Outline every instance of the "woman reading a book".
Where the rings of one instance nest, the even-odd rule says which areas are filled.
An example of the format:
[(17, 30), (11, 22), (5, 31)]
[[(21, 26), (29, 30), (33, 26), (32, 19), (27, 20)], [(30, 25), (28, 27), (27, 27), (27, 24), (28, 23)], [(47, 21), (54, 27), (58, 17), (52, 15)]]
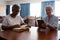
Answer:
[(50, 30), (56, 30), (58, 26), (58, 17), (57, 17), (52, 14), (53, 10), (54, 9), (50, 6), (48, 6), (45, 8), (47, 16), (44, 18), (43, 17), (44, 24), (43, 22), (42, 26), (49, 29)]
[(8, 30), (13, 28), (20, 27), (21, 24), (24, 24), (24, 22), (21, 16), (18, 17), (17, 15), (19, 11), (19, 9), (22, 9), (20, 8), (19, 7), (19, 6), (15, 4), (14, 6), (13, 4), (12, 10), (12, 14), (6, 16), (3, 21), (2, 26), (3, 31), (4, 30)]

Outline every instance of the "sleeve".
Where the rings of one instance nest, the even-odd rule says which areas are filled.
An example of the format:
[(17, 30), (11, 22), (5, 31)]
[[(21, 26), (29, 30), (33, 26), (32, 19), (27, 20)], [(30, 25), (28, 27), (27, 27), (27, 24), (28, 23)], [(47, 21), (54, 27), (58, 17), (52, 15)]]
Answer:
[(4, 17), (3, 20), (2, 25), (7, 26), (8, 24), (8, 22), (6, 17)]
[(20, 16), (21, 25), (23, 22), (24, 24), (24, 21), (22, 17)]
[(54, 20), (54, 23), (52, 25), (56, 27), (57, 29), (58, 25), (58, 18), (57, 16)]

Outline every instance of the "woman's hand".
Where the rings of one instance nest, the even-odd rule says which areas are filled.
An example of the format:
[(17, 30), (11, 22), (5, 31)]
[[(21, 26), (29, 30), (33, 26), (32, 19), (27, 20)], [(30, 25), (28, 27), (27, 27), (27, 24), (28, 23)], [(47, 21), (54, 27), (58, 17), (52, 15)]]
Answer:
[(43, 22), (42, 27), (46, 27), (46, 23), (44, 23)]
[(46, 28), (48, 24), (49, 23), (45, 22), (42, 24), (42, 27)]
[(16, 27), (16, 28), (21, 26), (17, 24), (13, 26)]

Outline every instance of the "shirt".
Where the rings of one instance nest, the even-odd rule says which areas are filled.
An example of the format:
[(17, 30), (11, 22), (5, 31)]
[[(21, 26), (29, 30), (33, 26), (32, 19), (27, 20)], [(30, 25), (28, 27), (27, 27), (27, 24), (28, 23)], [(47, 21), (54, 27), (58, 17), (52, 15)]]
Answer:
[[(49, 24), (54, 26), (56, 29), (58, 26), (58, 17), (57, 17), (53, 15), (50, 19)], [(46, 22), (48, 22), (48, 17), (46, 15), (46, 17), (42, 19)]]
[(13, 18), (9, 15), (7, 15), (7, 16), (3, 18), (3, 22), (2, 25), (7, 26), (12, 26), (18, 24), (19, 25), (23, 23), (24, 23), (24, 22), (21, 16), (17, 16), (14, 18)]

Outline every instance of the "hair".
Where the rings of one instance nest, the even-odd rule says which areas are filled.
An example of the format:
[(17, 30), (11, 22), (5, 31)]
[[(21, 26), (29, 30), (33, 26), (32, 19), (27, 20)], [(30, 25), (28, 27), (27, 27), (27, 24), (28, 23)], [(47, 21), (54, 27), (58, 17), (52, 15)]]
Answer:
[(50, 7), (53, 11), (53, 7), (49, 5), (45, 7), (45, 11), (47, 7)]
[(52, 11), (52, 15), (54, 12), (53, 7), (49, 5), (47, 7), (46, 5), (44, 11), (45, 9), (45, 14), (46, 12), (46, 8), (48, 7), (50, 7)]
[(12, 6), (12, 10), (13, 12), (16, 8), (19, 9), (19, 6), (15, 4), (15, 5)]

